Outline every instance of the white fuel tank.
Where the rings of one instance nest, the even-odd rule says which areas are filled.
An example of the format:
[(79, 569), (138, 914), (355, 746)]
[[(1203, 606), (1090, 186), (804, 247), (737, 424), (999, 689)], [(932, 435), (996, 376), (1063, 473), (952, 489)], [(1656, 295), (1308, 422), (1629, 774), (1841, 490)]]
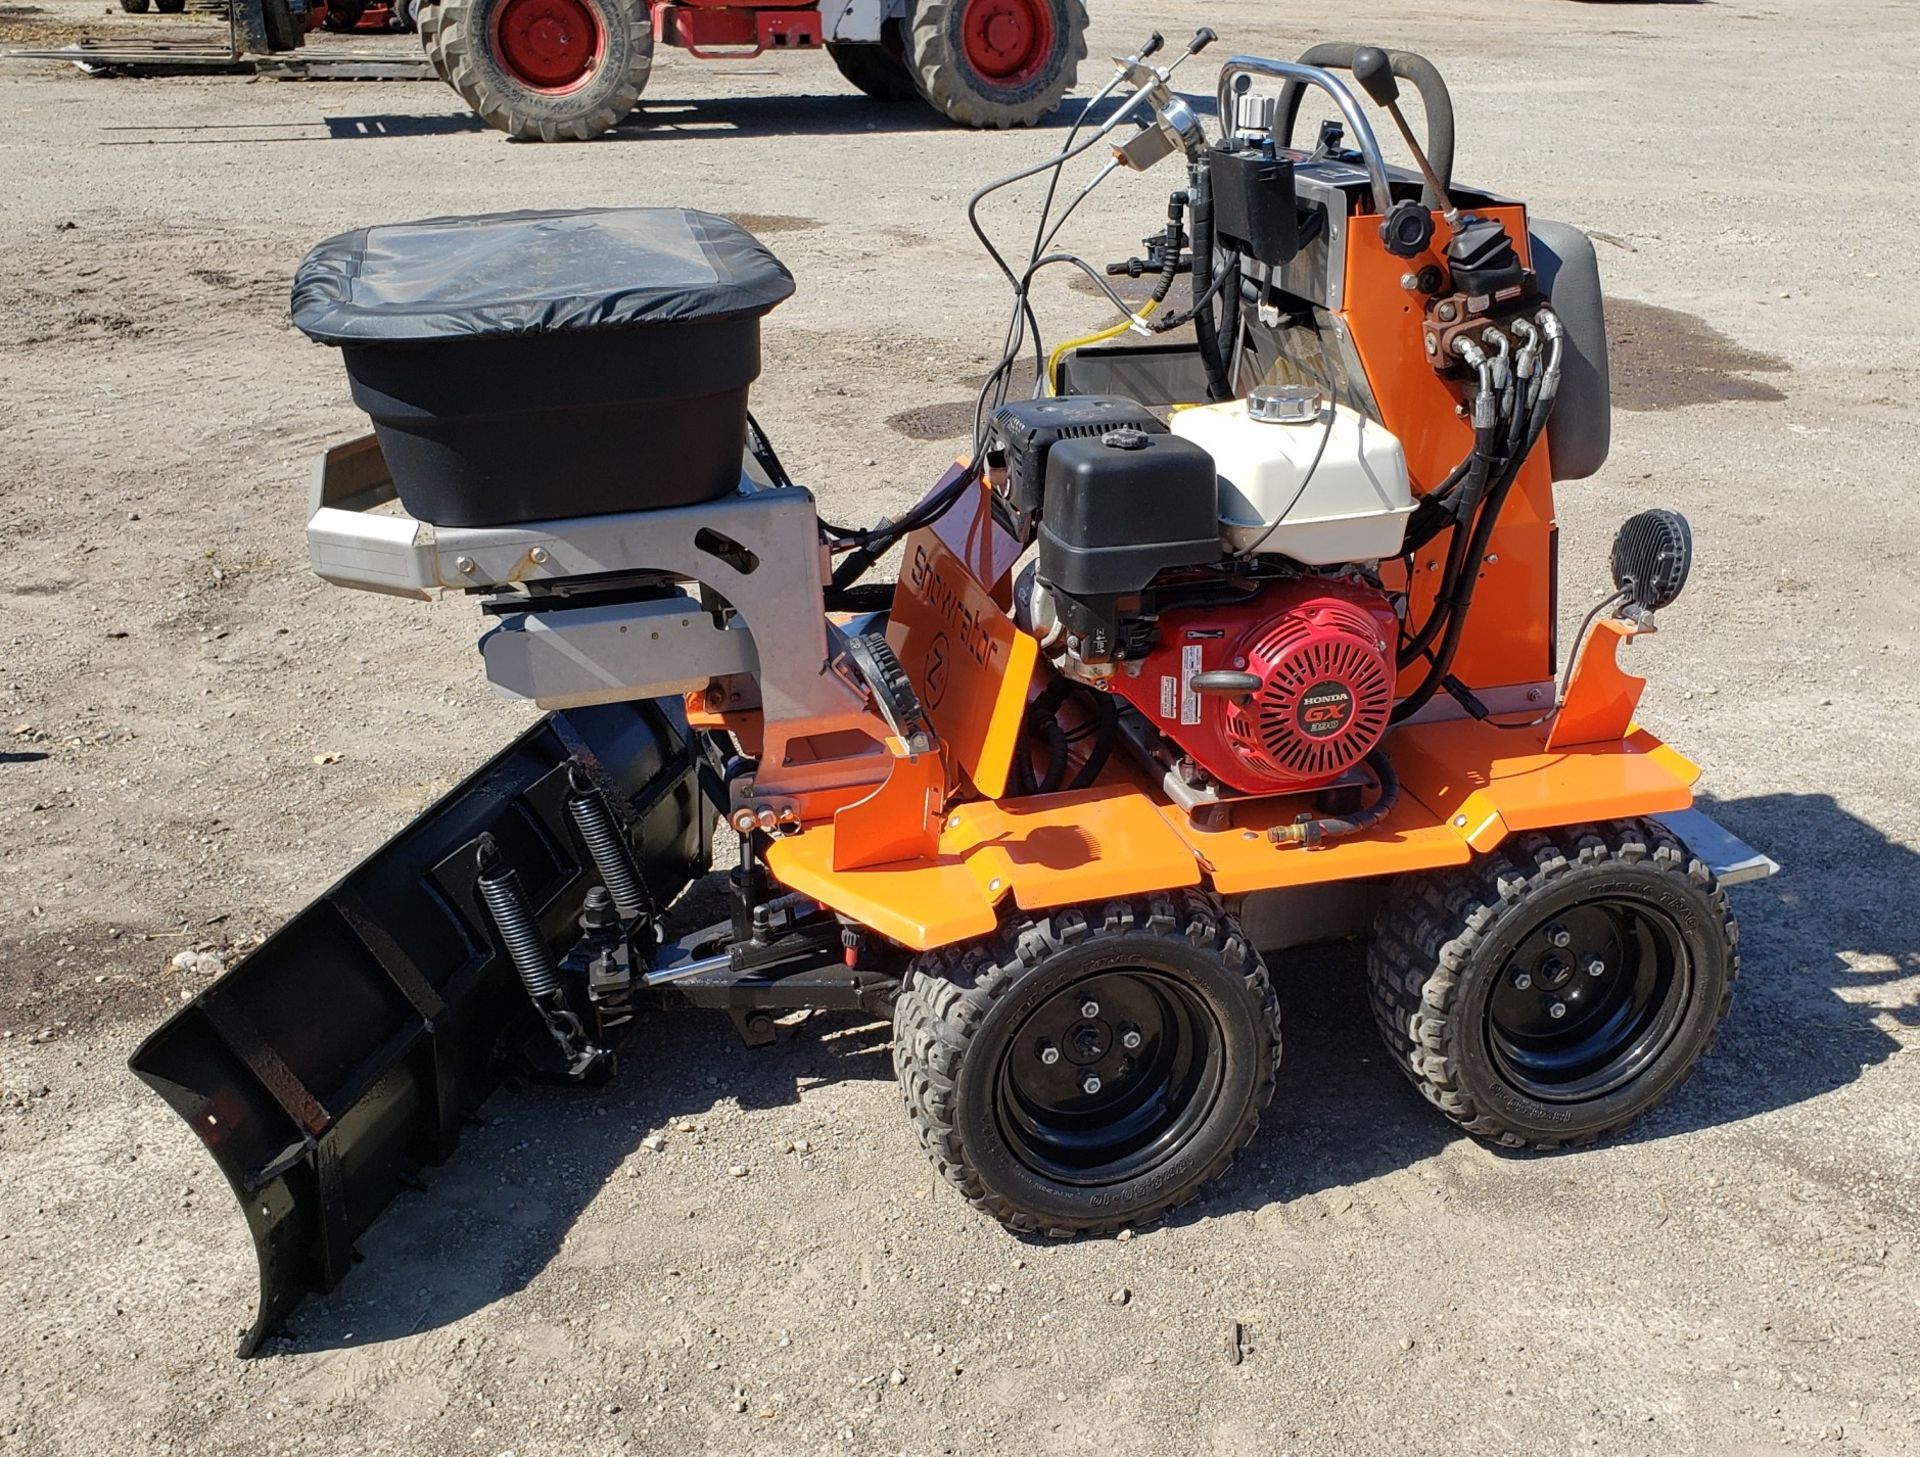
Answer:
[(1413, 502), (1402, 443), (1381, 425), (1344, 406), (1326, 402), (1316, 389), (1267, 385), (1245, 399), (1183, 410), (1171, 417), (1172, 432), (1204, 448), (1215, 460), (1220, 480), (1219, 512), (1222, 537), (1230, 550), (1283, 555), (1307, 565), (1322, 566), (1392, 557), (1400, 551)]

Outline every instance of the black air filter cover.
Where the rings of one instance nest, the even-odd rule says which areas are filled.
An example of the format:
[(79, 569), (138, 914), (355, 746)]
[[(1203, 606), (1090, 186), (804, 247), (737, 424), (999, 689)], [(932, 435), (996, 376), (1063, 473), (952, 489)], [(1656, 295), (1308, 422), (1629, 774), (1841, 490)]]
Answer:
[(1111, 430), (1130, 429), (1152, 435), (1167, 434), (1167, 427), (1143, 406), (1132, 400), (1113, 396), (1069, 395), (1008, 402), (995, 412), (992, 420), (994, 433), (1006, 451), (1008, 472), (1007, 501), (1016, 509), (1034, 518), (1042, 512), (1050, 451), (1057, 443), (1072, 439), (1098, 439)]
[(1218, 479), (1214, 458), (1198, 445), (1178, 437), (1118, 429), (1099, 439), (1063, 440), (1051, 450), (1047, 468), (1046, 503), (1039, 535), (1039, 571), (1043, 581), (1080, 599), (1142, 592), (1160, 571), (1215, 563), (1223, 555), (1218, 524)]

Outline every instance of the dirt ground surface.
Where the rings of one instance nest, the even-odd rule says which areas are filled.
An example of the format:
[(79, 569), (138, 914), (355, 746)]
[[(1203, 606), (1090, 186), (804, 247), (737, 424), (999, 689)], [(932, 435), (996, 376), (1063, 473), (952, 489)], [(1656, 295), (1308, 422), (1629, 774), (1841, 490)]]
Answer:
[[(1228, 50), (1284, 55), (1334, 36), (1420, 49), (1449, 75), (1462, 121), (1459, 172), (1594, 232), (1612, 299), (1619, 407), (1611, 463), (1561, 496), (1567, 627), (1594, 597), (1615, 523), (1648, 503), (1684, 508), (1700, 543), (1695, 583), (1636, 654), (1650, 726), (1705, 763), (1713, 812), (1787, 871), (1737, 893), (1745, 971), (1721, 1044), (1678, 1098), (1625, 1139), (1575, 1156), (1506, 1158), (1456, 1134), (1410, 1092), (1376, 1047), (1354, 956), (1318, 953), (1278, 963), (1289, 1053), (1274, 1108), (1235, 1171), (1169, 1224), (1120, 1242), (1022, 1243), (971, 1211), (929, 1171), (898, 1108), (883, 1027), (820, 1018), (751, 1053), (715, 1015), (678, 1013), (608, 1096), (502, 1092), (454, 1159), (362, 1242), (366, 1262), (253, 1363), (230, 1355), (253, 1301), (253, 1255), (224, 1185), (194, 1139), (123, 1067), (141, 1032), (519, 729), (530, 715), (485, 689), (468, 603), (411, 604), (333, 590), (308, 574), (301, 532), (309, 458), (362, 427), (336, 359), (288, 326), (288, 280), (313, 241), (367, 222), (525, 206), (687, 203), (744, 219), (793, 266), (801, 291), (770, 320), (756, 411), (837, 520), (899, 509), (947, 462), (1005, 302), (959, 211), (971, 188), (1056, 144), (1060, 130), (980, 136), (854, 96), (822, 56), (707, 64), (665, 54), (640, 113), (600, 144), (525, 147), (483, 130), (437, 85), (95, 79), (49, 63), (0, 63), (0, 595), (0, 1451), (44, 1453), (1642, 1453), (1902, 1453), (1920, 1446), (1920, 807), (1915, 787), (1920, 581), (1911, 508), (1920, 443), (1920, 310), (1900, 271), (1915, 224), (1911, 0), (1771, 0), (1629, 5), (1447, 0), (1312, 7), (1101, 0), (1094, 57), (1211, 22)], [(1168, 175), (1109, 184), (1063, 235), (1095, 259), (1125, 257), (1161, 220)], [(0, 45), (204, 24), (44, 0), (0, 7)], [(1042, 300), (1051, 329), (1100, 322), (1093, 299), (1061, 287)]]

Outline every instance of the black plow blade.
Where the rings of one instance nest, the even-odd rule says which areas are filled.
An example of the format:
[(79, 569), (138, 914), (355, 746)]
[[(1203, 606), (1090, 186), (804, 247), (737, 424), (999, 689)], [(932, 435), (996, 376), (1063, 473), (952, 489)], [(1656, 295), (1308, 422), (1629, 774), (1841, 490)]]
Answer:
[(568, 765), (581, 762), (628, 821), (627, 831), (650, 892), (663, 904), (707, 869), (714, 818), (702, 745), (671, 700), (579, 709), (545, 718), (404, 829), (145, 1040), (129, 1065), (194, 1128), (230, 1182), (247, 1218), (260, 1263), (260, 1307), (239, 1351), (250, 1356), (307, 1293), (331, 1290), (353, 1262), (352, 1243), (420, 1171), (452, 1154), (462, 1123), (494, 1089), (494, 1046), (510, 1020), (530, 1014), (527, 1000), (475, 890), (477, 840), (488, 833), (519, 876), (550, 944), (567, 945), (594, 868), (565, 811)]

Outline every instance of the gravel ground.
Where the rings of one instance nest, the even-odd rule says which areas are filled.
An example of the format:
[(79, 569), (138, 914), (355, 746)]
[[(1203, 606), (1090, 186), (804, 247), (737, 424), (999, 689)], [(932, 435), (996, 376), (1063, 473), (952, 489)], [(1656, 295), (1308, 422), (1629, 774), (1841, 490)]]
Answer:
[[(1450, 75), (1463, 124), (1459, 172), (1596, 232), (1613, 303), (1621, 405), (1610, 466), (1561, 496), (1568, 613), (1592, 599), (1613, 525), (1656, 501), (1693, 516), (1702, 564), (1644, 656), (1650, 725), (1705, 762), (1715, 813), (1788, 866), (1785, 877), (1737, 892), (1746, 971), (1721, 1045), (1679, 1097), (1624, 1140), (1573, 1156), (1512, 1159), (1456, 1136), (1405, 1087), (1375, 1045), (1353, 955), (1317, 953), (1278, 966), (1290, 1052), (1275, 1107), (1246, 1158), (1201, 1202), (1138, 1239), (1053, 1245), (1012, 1239), (937, 1184), (899, 1115), (882, 1028), (820, 1018), (749, 1054), (720, 1017), (673, 1015), (609, 1096), (502, 1093), (458, 1156), (363, 1242), (367, 1263), (254, 1363), (229, 1355), (253, 1297), (252, 1254), (223, 1184), (189, 1133), (123, 1070), (141, 1031), (514, 732), (527, 717), (483, 688), (466, 603), (405, 604), (331, 590), (307, 574), (300, 532), (308, 457), (361, 427), (336, 362), (286, 325), (288, 278), (314, 239), (368, 221), (518, 206), (677, 202), (735, 214), (765, 235), (800, 276), (800, 295), (772, 318), (757, 405), (791, 466), (842, 520), (901, 506), (939, 471), (1003, 303), (958, 211), (976, 182), (1041, 153), (1058, 132), (979, 137), (852, 97), (820, 56), (705, 65), (668, 55), (636, 120), (595, 146), (521, 147), (477, 128), (437, 86), (97, 80), (41, 63), (0, 67), (0, 536), (9, 612), (0, 645), (0, 1450), (45, 1453), (1194, 1452), (1899, 1453), (1920, 1445), (1920, 812), (1913, 771), (1920, 581), (1908, 511), (1920, 449), (1920, 311), (1896, 279), (1915, 214), (1905, 177), (1920, 132), (1903, 36), (1920, 26), (1912, 0), (1750, 0), (1694, 5), (1361, 0), (1325, 23), (1252, 4), (1100, 4), (1094, 54), (1207, 20), (1233, 49), (1285, 54), (1338, 34), (1422, 49)], [(1162, 215), (1160, 178), (1106, 188), (1069, 229), (1093, 258), (1125, 256)], [(173, 23), (48, 0), (0, 7), (0, 45)], [(1043, 304), (1053, 328), (1097, 322), (1093, 300), (1064, 288)]]

